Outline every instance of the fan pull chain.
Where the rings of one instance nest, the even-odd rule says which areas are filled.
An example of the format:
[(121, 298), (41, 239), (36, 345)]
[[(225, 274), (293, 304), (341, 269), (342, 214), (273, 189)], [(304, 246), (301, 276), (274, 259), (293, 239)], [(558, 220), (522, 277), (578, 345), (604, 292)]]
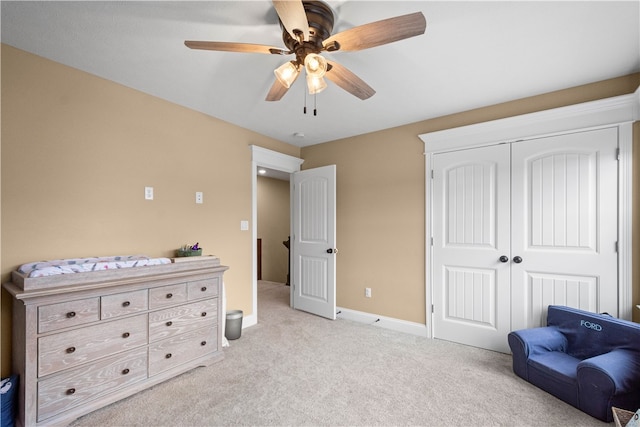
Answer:
[(304, 102), (303, 114), (304, 112), (305, 116), (307, 112), (307, 103), (306, 90), (303, 90)]
[(314, 94), (314, 116), (317, 116), (317, 111), (316, 107), (317, 99), (317, 94), (318, 93)]

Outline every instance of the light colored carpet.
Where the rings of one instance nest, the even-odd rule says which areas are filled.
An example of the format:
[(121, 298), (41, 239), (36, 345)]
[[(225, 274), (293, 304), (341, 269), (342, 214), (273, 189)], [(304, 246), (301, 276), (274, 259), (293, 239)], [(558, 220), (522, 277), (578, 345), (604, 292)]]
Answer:
[(205, 368), (199, 368), (78, 419), (72, 426), (200, 426), (233, 425), (374, 426), (603, 426), (607, 425), (583, 413), (516, 377), (511, 369), (511, 356), (439, 340), (431, 340), (341, 319), (332, 321), (289, 309), (289, 286), (262, 281), (259, 286), (257, 325), (243, 330), (240, 339), (231, 341), (223, 361)]

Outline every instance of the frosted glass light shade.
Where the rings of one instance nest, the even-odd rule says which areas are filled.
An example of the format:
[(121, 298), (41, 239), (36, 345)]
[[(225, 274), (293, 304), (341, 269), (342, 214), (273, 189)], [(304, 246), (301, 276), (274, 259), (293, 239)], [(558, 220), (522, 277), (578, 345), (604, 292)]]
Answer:
[(310, 75), (307, 75), (306, 80), (307, 78), (307, 84), (309, 92), (309, 94), (313, 95), (319, 93), (324, 90), (327, 86), (327, 85), (323, 78), (322, 77), (318, 78)]
[(327, 62), (325, 58), (317, 54), (310, 53), (306, 56), (304, 60), (304, 64), (307, 75), (319, 78), (323, 77), (327, 70)]
[(291, 61), (281, 65), (274, 72), (275, 76), (281, 84), (287, 88), (290, 88), (291, 84), (295, 81), (299, 74), (299, 70)]

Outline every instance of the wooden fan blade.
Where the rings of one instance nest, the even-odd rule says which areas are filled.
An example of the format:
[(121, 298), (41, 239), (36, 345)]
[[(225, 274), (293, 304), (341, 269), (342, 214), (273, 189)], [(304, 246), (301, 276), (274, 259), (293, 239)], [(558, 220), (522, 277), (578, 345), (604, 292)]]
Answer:
[(348, 51), (356, 51), (366, 49), (420, 35), (424, 33), (426, 28), (426, 21), (424, 15), (420, 12), (414, 13), (386, 19), (355, 27), (336, 34), (330, 37), (323, 42), (323, 46), (327, 46), (333, 42), (337, 42), (339, 46), (339, 50)]
[(199, 41), (185, 41), (184, 44), (191, 49), (197, 49), (219, 51), (237, 52), (246, 53), (280, 54), (281, 55), (288, 54), (289, 52), (281, 48), (264, 45), (243, 43), (225, 42)]
[(265, 99), (267, 101), (278, 101), (288, 92), (288, 88), (280, 83), (280, 81), (276, 78)]
[(298, 39), (296, 32), (302, 32), (305, 41), (309, 41), (309, 31), (308, 20), (302, 1), (298, 0), (289, 0), (279, 1), (273, 0), (272, 3), (284, 27), (294, 39)]
[(331, 68), (326, 72), (325, 77), (346, 91), (363, 100), (367, 99), (375, 94), (375, 90), (348, 69), (338, 63), (327, 61)]

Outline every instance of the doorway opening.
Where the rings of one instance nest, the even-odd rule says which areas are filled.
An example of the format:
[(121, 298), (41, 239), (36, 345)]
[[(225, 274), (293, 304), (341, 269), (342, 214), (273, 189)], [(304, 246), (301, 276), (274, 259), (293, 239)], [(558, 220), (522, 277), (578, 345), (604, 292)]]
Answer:
[(258, 168), (261, 167), (286, 174), (290, 174), (299, 171), (303, 160), (298, 158), (253, 145), (251, 145), (252, 159), (251, 169), (252, 179), (252, 242), (252, 310), (252, 314), (245, 317), (244, 325), (249, 326), (257, 324), (258, 318), (258, 309), (257, 305), (258, 293), (257, 266), (257, 247), (258, 229), (257, 231), (258, 217), (257, 195), (258, 187)]

